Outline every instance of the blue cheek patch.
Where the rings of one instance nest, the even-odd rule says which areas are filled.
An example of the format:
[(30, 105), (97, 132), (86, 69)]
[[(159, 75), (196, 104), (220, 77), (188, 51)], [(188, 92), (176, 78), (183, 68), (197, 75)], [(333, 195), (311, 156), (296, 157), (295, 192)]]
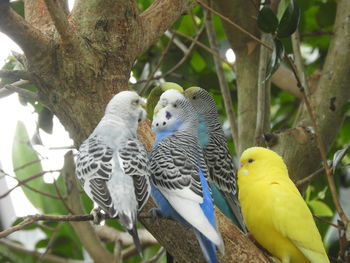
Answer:
[(169, 120), (172, 116), (170, 112), (166, 111), (166, 119)]

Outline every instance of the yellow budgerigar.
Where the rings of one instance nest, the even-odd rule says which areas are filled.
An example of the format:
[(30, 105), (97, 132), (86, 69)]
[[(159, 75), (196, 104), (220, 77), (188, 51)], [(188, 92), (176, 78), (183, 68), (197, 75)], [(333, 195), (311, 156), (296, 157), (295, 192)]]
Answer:
[(321, 238), (310, 211), (301, 195), (289, 177), (287, 168), (283, 160), (277, 153), (262, 147), (253, 147), (244, 151), (240, 160), (242, 166), (239, 170), (238, 175), (239, 197), (240, 202), (244, 219), (248, 229), (257, 241), (275, 257), (282, 261), (282, 263), (329, 263)]

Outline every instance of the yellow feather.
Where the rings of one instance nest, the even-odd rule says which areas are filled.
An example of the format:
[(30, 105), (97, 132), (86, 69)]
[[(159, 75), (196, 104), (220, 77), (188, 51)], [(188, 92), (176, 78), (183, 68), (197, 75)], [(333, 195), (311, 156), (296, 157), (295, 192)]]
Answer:
[(259, 147), (252, 147), (243, 152), (240, 160), (242, 165), (238, 172), (238, 176), (239, 198), (241, 205), (243, 217), (249, 230), (256, 240), (274, 256), (284, 263), (329, 263), (321, 238), (310, 211), (298, 190), (288, 176), (288, 171), (281, 157), (273, 151)]

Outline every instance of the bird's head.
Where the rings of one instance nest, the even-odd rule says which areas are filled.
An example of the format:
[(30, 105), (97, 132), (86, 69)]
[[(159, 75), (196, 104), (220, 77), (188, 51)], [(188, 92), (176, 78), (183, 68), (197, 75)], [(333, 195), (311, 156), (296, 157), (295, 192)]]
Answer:
[(277, 175), (288, 175), (287, 168), (283, 160), (280, 155), (271, 150), (261, 147), (252, 147), (245, 150), (242, 154), (240, 160), (241, 166), (238, 172), (238, 180), (248, 179), (252, 180), (261, 179), (268, 176)]
[(164, 130), (171, 131), (175, 131), (182, 128), (187, 128), (184, 126), (190, 125), (195, 126), (192, 128), (196, 128), (196, 117), (193, 113), (195, 112), (189, 101), (183, 96), (183, 94), (176, 90), (171, 89), (166, 91), (162, 94), (158, 103), (154, 110), (154, 114), (153, 118), (152, 127), (153, 131), (156, 132)]
[(184, 92), (185, 97), (190, 101), (192, 105), (198, 113), (205, 115), (208, 114), (216, 114), (217, 111), (215, 102), (213, 98), (205, 89), (198, 87), (191, 87), (187, 89)]
[(152, 119), (154, 113), (154, 109), (162, 94), (164, 92), (168, 90), (173, 89), (183, 93), (183, 88), (179, 85), (175, 83), (171, 82), (166, 82), (162, 83), (158, 86), (154, 87), (150, 93), (147, 100), (147, 117), (150, 119)]
[(106, 108), (105, 115), (114, 116), (119, 117), (128, 122), (137, 125), (138, 122), (140, 122), (146, 118), (146, 113), (145, 109), (146, 104), (143, 98), (139, 96), (136, 92), (132, 91), (122, 91), (117, 94), (111, 99)]

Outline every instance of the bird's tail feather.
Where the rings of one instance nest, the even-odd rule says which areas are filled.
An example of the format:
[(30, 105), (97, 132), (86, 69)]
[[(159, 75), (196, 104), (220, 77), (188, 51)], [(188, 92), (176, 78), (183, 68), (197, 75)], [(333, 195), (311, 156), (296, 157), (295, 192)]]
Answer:
[(214, 243), (212, 242), (197, 230), (195, 229), (194, 228), (194, 232), (200, 245), (201, 249), (203, 253), (204, 257), (208, 263), (217, 263), (218, 261), (216, 253), (216, 247)]
[(222, 192), (224, 195), (232, 211), (235, 218), (234, 219), (235, 222), (234, 223), (245, 233), (247, 233), (247, 231), (243, 218), (238, 200), (236, 196), (231, 193), (226, 193)]
[(137, 230), (136, 225), (135, 223), (132, 229), (128, 229), (129, 234), (132, 236), (133, 240), (134, 243), (137, 250), (141, 257), (143, 257), (143, 253), (141, 243), (139, 239), (138, 233)]

